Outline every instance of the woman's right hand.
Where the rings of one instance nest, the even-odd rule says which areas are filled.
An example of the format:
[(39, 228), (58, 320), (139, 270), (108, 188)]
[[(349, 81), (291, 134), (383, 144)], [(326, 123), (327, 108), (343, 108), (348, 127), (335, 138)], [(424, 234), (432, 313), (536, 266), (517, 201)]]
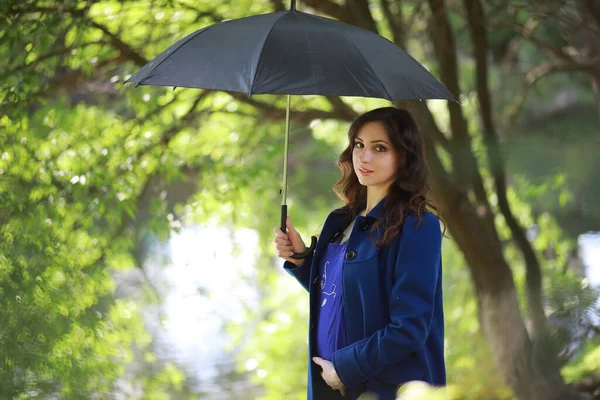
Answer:
[(288, 216), (286, 220), (287, 234), (282, 232), (280, 228), (275, 228), (273, 231), (276, 236), (274, 240), (276, 247), (277, 255), (281, 258), (292, 263), (297, 266), (302, 266), (304, 262), (304, 259), (297, 259), (291, 258), (291, 254), (302, 252), (306, 250), (306, 246), (300, 235), (292, 224), (290, 219)]

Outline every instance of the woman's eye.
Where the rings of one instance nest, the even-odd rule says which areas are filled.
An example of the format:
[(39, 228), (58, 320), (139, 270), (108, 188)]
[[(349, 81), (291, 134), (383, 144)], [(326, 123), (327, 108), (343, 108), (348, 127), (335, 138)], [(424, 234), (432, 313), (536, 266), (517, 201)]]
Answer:
[[(383, 152), (387, 150), (386, 147), (379, 145), (377, 146), (375, 146), (374, 149), (378, 152)], [(364, 148), (364, 144), (361, 142), (355, 142), (354, 145), (354, 147), (359, 148)]]

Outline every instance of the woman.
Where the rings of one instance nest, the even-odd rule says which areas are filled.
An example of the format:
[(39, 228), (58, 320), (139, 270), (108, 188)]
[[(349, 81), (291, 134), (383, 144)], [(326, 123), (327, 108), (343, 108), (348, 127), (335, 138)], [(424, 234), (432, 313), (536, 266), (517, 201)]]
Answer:
[(293, 253), (305, 250), (305, 243), (287, 218), (287, 234), (275, 228), (277, 255), (285, 259), (284, 268), (310, 292), (309, 354), (308, 398), (316, 400), (350, 398), (355, 399), (365, 392), (375, 393), (380, 400), (395, 399), (398, 387), (408, 381), (419, 380), (434, 385), (445, 385), (444, 336), (442, 289), (441, 233), (439, 219), (426, 208), (437, 211), (428, 198), (428, 171), (425, 163), (423, 142), (415, 122), (407, 111), (390, 107), (374, 109), (358, 117), (349, 128), (349, 145), (337, 160), (343, 176), (334, 189), (347, 205), (330, 213), (324, 225), (314, 252), (302, 261), (290, 257)]

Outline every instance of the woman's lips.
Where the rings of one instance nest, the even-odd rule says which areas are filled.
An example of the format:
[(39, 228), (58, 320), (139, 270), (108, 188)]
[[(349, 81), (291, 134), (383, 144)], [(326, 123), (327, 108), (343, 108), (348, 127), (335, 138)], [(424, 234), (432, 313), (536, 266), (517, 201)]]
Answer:
[(367, 176), (373, 173), (374, 172), (363, 168), (360, 168), (358, 169), (361, 174), (361, 175), (366, 176)]

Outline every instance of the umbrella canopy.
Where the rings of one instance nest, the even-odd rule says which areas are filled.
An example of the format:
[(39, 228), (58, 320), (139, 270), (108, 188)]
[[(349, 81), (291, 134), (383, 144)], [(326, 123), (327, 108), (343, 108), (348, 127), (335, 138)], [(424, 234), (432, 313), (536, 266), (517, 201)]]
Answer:
[[(291, 0), (291, 10), (226, 21), (200, 29), (177, 42), (159, 55), (126, 81), (140, 85), (167, 86), (208, 89), (255, 94), (288, 94), (286, 122), (281, 214), (281, 231), (286, 232), (287, 207), (286, 203), (290, 113), (290, 95), (360, 96), (398, 100), (446, 99), (456, 101), (455, 97), (420, 64), (403, 50), (376, 33), (334, 20), (296, 11), (295, 0)], [(299, 259), (308, 256), (316, 246), (317, 237), (312, 236), (310, 248), (291, 257)]]
[(312, 15), (294, 10), (289, 10), (222, 22), (199, 30), (178, 41), (146, 65), (129, 80), (139, 85), (167, 86), (212, 89), (253, 94), (282, 94), (372, 97), (392, 100), (407, 99), (442, 99), (455, 100), (454, 96), (419, 63), (403, 50), (388, 40), (372, 32), (334, 20)]

